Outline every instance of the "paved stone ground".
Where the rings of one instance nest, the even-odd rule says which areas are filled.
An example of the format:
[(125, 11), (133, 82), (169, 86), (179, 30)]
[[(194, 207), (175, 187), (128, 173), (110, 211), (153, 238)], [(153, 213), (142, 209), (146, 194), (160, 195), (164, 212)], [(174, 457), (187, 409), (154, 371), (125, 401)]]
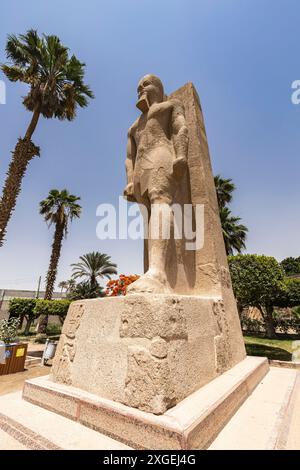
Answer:
[(36, 366), (28, 369), (22, 372), (0, 376), (0, 396), (2, 396), (15, 391), (22, 390), (23, 386), (25, 380), (49, 374), (50, 368), (47, 366)]
[(18, 441), (18, 440), (14, 438), (6, 432), (0, 429), (0, 450), (28, 450), (26, 446)]
[(45, 347), (45, 344), (42, 344), (30, 342), (28, 344), (28, 349), (27, 354), (29, 355), (33, 353), (36, 355), (37, 354), (40, 356), (42, 356), (43, 351)]
[(269, 372), (249, 397), (242, 405), (216, 438), (209, 448), (212, 450), (269, 450), (300, 449), (300, 374), (297, 370), (277, 367), (275, 368), (271, 367)]
[[(219, 434), (211, 445), (210, 450), (231, 449), (235, 450), (242, 449), (287, 449), (300, 450), (300, 374), (298, 370), (271, 367), (270, 371)], [(71, 420), (22, 400), (21, 393), (24, 380), (49, 373), (49, 367), (34, 367), (24, 372), (0, 377), (0, 450), (38, 449), (85, 449), (124, 450), (130, 448), (123, 444)]]
[[(21, 448), (20, 444), (28, 450), (50, 450), (54, 449), (75, 450), (81, 449), (88, 450), (126, 450), (130, 448), (124, 444), (73, 421), (57, 414), (22, 400), (20, 391), (0, 397), (0, 450), (16, 450)], [(2, 432), (6, 433), (5, 439), (2, 440)]]

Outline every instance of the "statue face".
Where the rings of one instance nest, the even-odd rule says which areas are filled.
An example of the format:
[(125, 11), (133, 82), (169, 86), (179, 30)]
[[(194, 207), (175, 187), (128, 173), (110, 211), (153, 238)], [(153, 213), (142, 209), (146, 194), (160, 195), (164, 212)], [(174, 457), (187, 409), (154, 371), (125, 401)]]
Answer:
[(151, 105), (156, 102), (161, 102), (163, 99), (163, 92), (162, 87), (156, 81), (160, 79), (154, 79), (157, 78), (151, 75), (147, 75), (141, 79), (138, 85), (137, 91), (138, 93), (138, 101), (136, 106), (144, 113), (148, 111)]

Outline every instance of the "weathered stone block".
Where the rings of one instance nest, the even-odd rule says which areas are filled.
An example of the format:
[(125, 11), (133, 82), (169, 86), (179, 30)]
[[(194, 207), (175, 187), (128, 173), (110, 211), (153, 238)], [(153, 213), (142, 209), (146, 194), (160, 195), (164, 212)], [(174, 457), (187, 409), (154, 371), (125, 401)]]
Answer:
[[(69, 309), (51, 373), (52, 381), (74, 386), (108, 399), (118, 401), (145, 411), (157, 414), (161, 414), (209, 381), (234, 365), (238, 361), (231, 355), (232, 346), (228, 333), (229, 327), (226, 317), (223, 304), (220, 299), (197, 296), (183, 296), (172, 294), (137, 294), (124, 297), (108, 298), (73, 302)], [(242, 349), (237, 360), (241, 360), (245, 357)]]

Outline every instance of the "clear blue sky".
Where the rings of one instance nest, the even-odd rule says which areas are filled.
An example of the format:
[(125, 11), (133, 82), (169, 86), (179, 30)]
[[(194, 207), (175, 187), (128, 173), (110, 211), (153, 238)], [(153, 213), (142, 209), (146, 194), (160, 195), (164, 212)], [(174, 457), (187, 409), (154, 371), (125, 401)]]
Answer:
[[(300, 223), (299, 205), (300, 193), (299, 177), (300, 165), (300, 107), (291, 103), (291, 82), (300, 78), (299, 33), (300, 4), (298, 0), (91, 0), (84, 1), (58, 0), (47, 2), (12, 0), (1, 5), (0, 32), (0, 62), (6, 61), (4, 51), (7, 33), (23, 33), (30, 28), (36, 28), (40, 33), (55, 34), (87, 65), (86, 79), (97, 97), (87, 109), (80, 110), (76, 121), (69, 123), (41, 120), (33, 141), (41, 147), (41, 157), (32, 161), (23, 184), (22, 192), (8, 230), (7, 241), (0, 251), (0, 288), (35, 288), (39, 274), (44, 279), (48, 265), (53, 231), (48, 229), (38, 212), (38, 204), (52, 188), (66, 188), (82, 198), (83, 214), (80, 220), (73, 223), (63, 247), (58, 277), (58, 281), (71, 277), (70, 263), (77, 261), (79, 255), (94, 250), (108, 253), (119, 266), (120, 272), (133, 273), (142, 271), (142, 245), (140, 241), (101, 241), (96, 238), (96, 206), (103, 202), (116, 203), (125, 183), (124, 161), (127, 129), (139, 112), (135, 107), (137, 80), (146, 73), (155, 73), (163, 79), (167, 94), (189, 81), (194, 82), (200, 96), (204, 113), (214, 172), (233, 179), (237, 187), (232, 209), (249, 228), (247, 252), (273, 255), (278, 259), (300, 255), (299, 241)], [(31, 115), (22, 108), (21, 97), (26, 92), (23, 85), (7, 83), (7, 105), (0, 105), (1, 141), (0, 185), (2, 186), (12, 150), (18, 137), (23, 135)]]

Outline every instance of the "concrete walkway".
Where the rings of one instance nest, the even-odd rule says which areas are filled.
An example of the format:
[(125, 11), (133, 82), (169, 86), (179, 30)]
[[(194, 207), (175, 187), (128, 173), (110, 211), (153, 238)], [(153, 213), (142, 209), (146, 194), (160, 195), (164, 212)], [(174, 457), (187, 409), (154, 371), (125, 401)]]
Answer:
[(28, 450), (26, 446), (22, 444), (17, 440), (12, 437), (6, 432), (0, 429), (0, 450)]
[[(219, 434), (211, 445), (209, 450), (222, 449), (296, 449), (300, 450), (300, 372), (294, 369), (287, 369), (276, 367), (271, 367), (270, 371)], [(61, 416), (22, 400), (20, 391), (0, 396), (0, 449), (88, 449), (121, 450), (130, 449), (126, 445)], [(46, 373), (50, 372), (47, 367), (39, 372)], [(31, 368), (32, 371), (39, 368)], [(16, 380), (15, 385), (20, 382)]]
[(49, 374), (50, 367), (45, 366), (35, 366), (24, 371), (13, 374), (4, 375), (0, 376), (0, 396), (5, 395), (9, 393), (23, 389), (24, 381), (28, 379), (45, 375)]
[(3, 430), (9, 435), (8, 440), (3, 444), (0, 437), (0, 449), (18, 449), (20, 444), (24, 445), (27, 449), (48, 450), (54, 449), (75, 450), (81, 449), (90, 450), (121, 450), (130, 449), (127, 446), (71, 420), (22, 400), (21, 392), (17, 392), (0, 397), (0, 431)]
[(300, 389), (299, 372), (293, 369), (275, 368), (271, 367), (269, 372), (264, 378), (251, 395), (244, 403), (219, 434), (210, 447), (211, 450), (243, 450), (300, 449), (300, 414), (299, 410), (300, 402)]

